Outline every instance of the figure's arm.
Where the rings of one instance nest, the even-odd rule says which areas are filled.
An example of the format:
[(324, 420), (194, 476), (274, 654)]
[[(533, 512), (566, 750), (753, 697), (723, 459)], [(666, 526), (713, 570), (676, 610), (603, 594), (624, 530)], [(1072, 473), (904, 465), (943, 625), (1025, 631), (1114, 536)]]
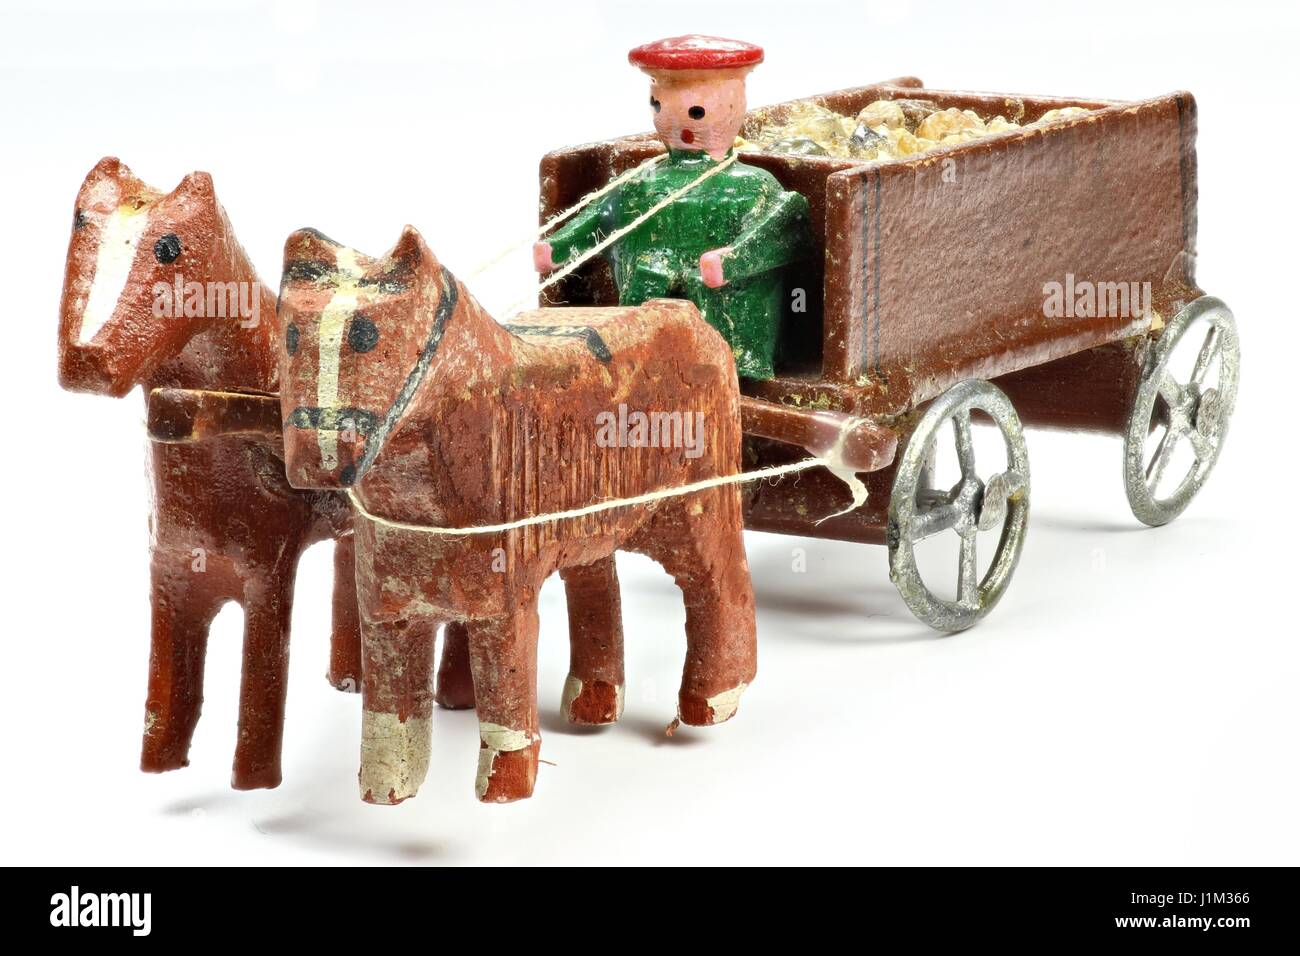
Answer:
[(599, 201), (591, 203), (549, 236), (534, 245), (534, 263), (538, 272), (545, 272), (562, 266), (575, 255), (595, 244), (595, 236), (607, 210), (607, 205), (613, 193)]
[(777, 195), (760, 203), (747, 218), (741, 233), (732, 245), (705, 253), (701, 258), (701, 275), (706, 285), (713, 288), (755, 276), (806, 257), (812, 250), (808, 202), (799, 192), (781, 190)]
[(812, 249), (808, 201), (802, 194), (794, 191), (783, 191), (769, 201), (764, 203), (750, 215), (740, 235), (732, 245), (730, 254), (725, 257), (725, 269), (729, 279), (738, 280), (754, 276), (791, 263), (807, 256)]

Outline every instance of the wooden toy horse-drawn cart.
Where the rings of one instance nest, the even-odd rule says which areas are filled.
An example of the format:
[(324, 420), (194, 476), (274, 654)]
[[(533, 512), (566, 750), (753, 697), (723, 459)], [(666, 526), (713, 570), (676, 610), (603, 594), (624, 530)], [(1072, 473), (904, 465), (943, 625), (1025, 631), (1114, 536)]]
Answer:
[[(787, 363), (772, 381), (742, 381), (747, 468), (794, 461), (807, 449), (861, 475), (871, 493), (865, 506), (850, 510), (847, 486), (825, 468), (748, 486), (745, 521), (751, 529), (887, 544), (891, 577), (916, 616), (939, 629), (960, 630), (978, 621), (1002, 596), (1016, 567), (1027, 523), (1030, 475), (1021, 424), (1111, 432), (1124, 436), (1124, 480), (1134, 515), (1151, 526), (1168, 522), (1184, 510), (1218, 457), (1234, 403), (1239, 356), (1235, 325), (1227, 306), (1197, 289), (1194, 273), (1196, 224), (1195, 103), (1187, 92), (1128, 103), (922, 90), (920, 80), (905, 78), (816, 97), (811, 101), (850, 117), (874, 100), (915, 98), (1032, 123), (1049, 111), (1078, 106), (1086, 112), (902, 159), (876, 162), (746, 151), (742, 157), (808, 198), (819, 255), (795, 282), (811, 305), (785, 327)], [(541, 212), (544, 220), (664, 148), (647, 133), (551, 153), (541, 163)], [(941, 596), (922, 580), (915, 552), (919, 541), (950, 529), (960, 537), (956, 598)], [(608, 269), (597, 260), (548, 292), (552, 304), (609, 304), (617, 297)], [(1006, 467), (981, 478), (971, 436), (971, 416), (997, 426), (1006, 448)], [(952, 487), (933, 487), (936, 442), (951, 421), (961, 477)], [(1002, 527), (988, 570), (977, 570), (976, 535)], [(790, 102), (750, 112), (743, 137), (791, 111)], [(1185, 341), (1195, 358), (1181, 378), (1174, 372)]]
[[(1155, 526), (1179, 515), (1216, 463), (1234, 403), (1240, 351), (1230, 310), (1195, 287), (1195, 106), (1188, 93), (1124, 103), (931, 91), (907, 78), (814, 98), (845, 117), (878, 100), (918, 99), (1023, 125), (887, 162), (746, 151), (743, 158), (807, 198), (817, 255), (796, 264), (789, 286), (807, 307), (787, 320), (775, 378), (734, 382), (730, 349), (687, 302), (657, 300), (632, 308), (530, 311), (522, 325), (498, 325), (409, 227), (387, 256), (375, 260), (307, 228), (289, 237), (279, 302), (257, 279), (205, 174), (194, 173), (163, 194), (108, 157), (86, 176), (75, 207), (60, 316), (60, 381), (71, 389), (123, 396), (139, 384), (147, 391), (153, 487), (151, 666), (142, 765), (154, 772), (184, 766), (199, 709), (208, 623), (225, 600), (245, 605), (245, 660), (235, 786), (277, 785), (293, 578), (299, 553), (314, 540), (337, 540), (331, 681), (363, 692), (362, 793), (390, 804), (413, 795), (427, 768), (434, 630), (447, 624), (436, 696), (444, 706), (476, 706), (480, 720), (479, 797), (506, 801), (531, 793), (540, 747), (535, 689), (536, 595), (550, 572), (565, 572), (573, 655), (562, 706), (571, 721), (615, 721), (623, 704), (622, 644), (614, 550), (642, 550), (669, 570), (687, 597), (687, 652), (677, 718), (699, 726), (728, 720), (755, 671), (754, 606), (740, 538), (741, 513), (751, 529), (887, 544), (891, 575), (914, 614), (939, 629), (960, 630), (978, 621), (1004, 594), (1023, 546), (1031, 481), (1021, 422), (1123, 435), (1125, 484), (1135, 516)], [(544, 220), (664, 150), (644, 134), (549, 154), (541, 164)], [(701, 404), (703, 458), (588, 440), (591, 422), (620, 400), (637, 409)], [(181, 290), (184, 276), (206, 278), (207, 291), (248, 289), (253, 322), (188, 304), (158, 314), (157, 288)], [(555, 279), (550, 304), (609, 306), (618, 298), (608, 268), (596, 260)], [(960, 543), (952, 597), (925, 582), (917, 545), (951, 531)], [(1006, 461), (977, 469), (972, 422), (993, 423)], [(951, 426), (958, 478), (939, 482), (940, 433)], [(746, 139), (794, 111), (786, 103), (748, 114)], [(991, 552), (977, 544), (982, 531), (998, 538)]]

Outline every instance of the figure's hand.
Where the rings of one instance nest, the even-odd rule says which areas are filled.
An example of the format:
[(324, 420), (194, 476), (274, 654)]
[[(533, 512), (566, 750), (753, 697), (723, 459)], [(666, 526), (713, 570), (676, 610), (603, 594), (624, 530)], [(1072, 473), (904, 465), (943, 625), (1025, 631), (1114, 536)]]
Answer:
[(552, 247), (550, 243), (543, 241), (539, 241), (533, 245), (533, 257), (535, 270), (540, 273), (549, 272), (555, 270), (555, 264), (552, 257)]
[(731, 252), (731, 247), (724, 247), (704, 253), (700, 257), (700, 270), (703, 283), (707, 288), (720, 288), (727, 283), (723, 268), (724, 257)]

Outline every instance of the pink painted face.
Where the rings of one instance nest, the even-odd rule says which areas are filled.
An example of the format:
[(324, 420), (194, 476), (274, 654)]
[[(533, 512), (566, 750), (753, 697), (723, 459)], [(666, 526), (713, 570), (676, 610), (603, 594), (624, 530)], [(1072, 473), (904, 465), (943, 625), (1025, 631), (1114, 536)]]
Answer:
[(655, 128), (659, 136), (670, 149), (704, 151), (716, 160), (722, 159), (731, 147), (744, 121), (746, 108), (745, 79), (748, 68), (662, 71), (650, 71), (651, 81), (650, 100)]

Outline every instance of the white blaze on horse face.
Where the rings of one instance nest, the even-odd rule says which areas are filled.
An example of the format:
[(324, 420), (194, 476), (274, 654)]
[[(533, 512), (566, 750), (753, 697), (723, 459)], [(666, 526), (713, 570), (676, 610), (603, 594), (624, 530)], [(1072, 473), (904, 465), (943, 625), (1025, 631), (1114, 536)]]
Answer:
[(319, 350), (316, 406), (321, 410), (321, 426), (317, 430), (317, 439), (321, 454), (322, 467), (327, 470), (338, 468), (338, 425), (336, 412), (339, 407), (339, 370), (341, 346), (344, 330), (357, 305), (357, 281), (361, 276), (354, 249), (339, 248), (336, 261), (339, 277), (335, 293), (321, 314), (318, 335)]
[(81, 321), (80, 341), (86, 342), (92, 339), (112, 316), (127, 282), (140, 240), (148, 224), (149, 219), (148, 206), (137, 209), (128, 204), (120, 206), (108, 216), (101, 232), (93, 280)]

